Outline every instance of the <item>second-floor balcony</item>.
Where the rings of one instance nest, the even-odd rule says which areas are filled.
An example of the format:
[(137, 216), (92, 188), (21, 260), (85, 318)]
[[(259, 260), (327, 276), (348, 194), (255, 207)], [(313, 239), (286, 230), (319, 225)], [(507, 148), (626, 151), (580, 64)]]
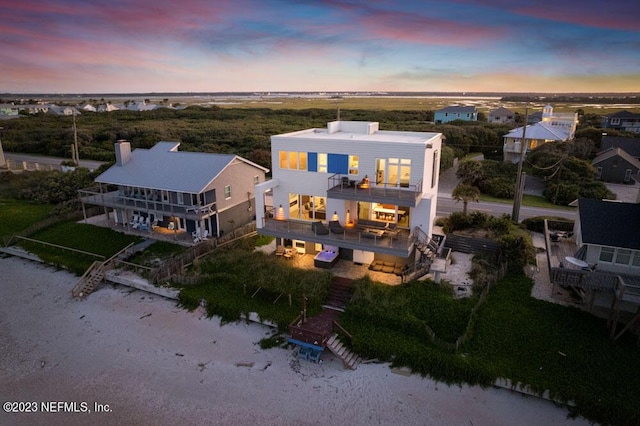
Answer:
[(372, 181), (367, 183), (351, 179), (349, 176), (337, 174), (328, 178), (328, 183), (327, 198), (346, 200), (373, 202), (384, 204), (393, 204), (405, 206), (416, 207), (422, 196), (422, 181), (412, 185), (408, 184), (384, 183), (376, 183)]
[(134, 211), (143, 211), (170, 216), (181, 217), (192, 220), (198, 220), (212, 215), (215, 211), (216, 207), (215, 203), (210, 203), (203, 206), (178, 204), (168, 202), (161, 199), (133, 197), (122, 194), (120, 191), (114, 191), (102, 193), (92, 190), (85, 189), (78, 191), (83, 202), (87, 204), (103, 206), (111, 208), (119, 208)]
[(413, 237), (409, 230), (401, 229), (390, 231), (374, 227), (355, 225), (351, 227), (346, 227), (340, 232), (331, 231), (324, 225), (326, 232), (314, 227), (312, 222), (292, 219), (263, 218), (263, 227), (259, 229), (259, 233), (276, 237), (294, 240), (300, 240), (335, 246), (342, 248), (382, 253), (407, 258), (413, 250)]

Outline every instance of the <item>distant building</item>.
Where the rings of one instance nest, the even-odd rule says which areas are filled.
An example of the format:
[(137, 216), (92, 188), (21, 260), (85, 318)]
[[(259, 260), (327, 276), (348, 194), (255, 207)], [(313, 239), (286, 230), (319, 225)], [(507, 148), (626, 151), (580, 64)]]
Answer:
[[(552, 142), (563, 142), (573, 139), (578, 121), (577, 113), (554, 113), (552, 105), (546, 105), (543, 110), (541, 121), (534, 124), (527, 125), (525, 130), (521, 127), (512, 130), (507, 134), (503, 136), (503, 153), (505, 162), (516, 162), (520, 161), (521, 152), (525, 157), (527, 152), (542, 144)], [(522, 146), (523, 132), (525, 137), (524, 146)]]
[(51, 114), (58, 115), (70, 116), (73, 115), (81, 115), (80, 111), (73, 107), (68, 106), (64, 106), (50, 105), (47, 112)]
[(614, 129), (636, 133), (640, 133), (640, 114), (636, 114), (625, 110), (601, 117), (601, 127)]
[(477, 121), (477, 117), (478, 113), (477, 109), (473, 106), (448, 106), (448, 107), (435, 111), (434, 118), (434, 122), (437, 124), (442, 124), (450, 122), (456, 120), (473, 121)]
[(496, 109), (489, 112), (488, 119), (488, 123), (500, 124), (515, 123), (515, 113), (509, 109), (502, 107)]

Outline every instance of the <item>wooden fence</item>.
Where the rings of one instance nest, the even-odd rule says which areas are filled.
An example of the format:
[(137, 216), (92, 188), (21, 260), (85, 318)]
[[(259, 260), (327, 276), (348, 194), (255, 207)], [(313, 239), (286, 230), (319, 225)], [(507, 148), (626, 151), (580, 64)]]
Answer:
[(172, 280), (182, 284), (196, 284), (200, 278), (196, 277), (185, 277), (184, 272), (187, 267), (193, 264), (194, 261), (208, 254), (217, 249), (225, 246), (236, 240), (249, 236), (255, 235), (256, 229), (255, 221), (218, 238), (214, 238), (203, 240), (197, 244), (190, 247), (182, 253), (167, 260), (162, 264), (153, 270), (149, 272), (149, 281), (157, 285)]

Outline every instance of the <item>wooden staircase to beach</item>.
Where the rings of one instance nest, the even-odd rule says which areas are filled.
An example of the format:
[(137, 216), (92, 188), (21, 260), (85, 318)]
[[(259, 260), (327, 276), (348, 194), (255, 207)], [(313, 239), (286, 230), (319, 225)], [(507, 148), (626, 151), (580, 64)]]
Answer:
[(353, 295), (354, 291), (352, 280), (335, 276), (332, 281), (330, 291), (322, 308), (343, 312)]
[(340, 339), (338, 334), (336, 332), (330, 336), (325, 345), (326, 349), (327, 348), (339, 358), (340, 358), (343, 363), (345, 367), (350, 369), (355, 370), (362, 361), (362, 358), (358, 355), (349, 350)]
[(86, 271), (72, 290), (72, 297), (77, 298), (82, 298), (86, 297), (90, 294), (104, 281), (106, 270), (104, 262), (95, 261)]
[(99, 285), (105, 280), (106, 272), (115, 266), (115, 259), (120, 258), (124, 258), (130, 254), (134, 243), (131, 243), (110, 258), (104, 261), (94, 261), (93, 263), (85, 272), (74, 287), (71, 292), (73, 298), (84, 298), (96, 290)]

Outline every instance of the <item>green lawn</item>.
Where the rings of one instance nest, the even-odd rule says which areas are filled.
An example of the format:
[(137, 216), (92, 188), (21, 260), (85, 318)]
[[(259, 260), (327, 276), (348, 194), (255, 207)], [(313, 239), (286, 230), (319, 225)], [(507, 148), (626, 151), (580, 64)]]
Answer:
[[(556, 205), (548, 201), (542, 196), (537, 196), (525, 194), (523, 197), (522, 204), (523, 206), (545, 208), (555, 209), (562, 210), (575, 210), (575, 207), (563, 206)], [(508, 204), (513, 204), (515, 200), (511, 199), (504, 199), (490, 196), (482, 193), (479, 197), (481, 201)], [(470, 207), (472, 207), (474, 203), (470, 203)]]
[(37, 222), (47, 218), (49, 213), (53, 209), (53, 205), (37, 204), (22, 200), (3, 198), (0, 201), (0, 237), (9, 236), (27, 228)]
[[(86, 224), (71, 222), (63, 222), (32, 234), (29, 238), (79, 250), (102, 256), (107, 259), (130, 244), (142, 241), (140, 237), (127, 235), (105, 228)], [(64, 267), (81, 276), (94, 260), (100, 260), (99, 258), (27, 241), (23, 241), (19, 244), (29, 251), (34, 253), (48, 263)]]

